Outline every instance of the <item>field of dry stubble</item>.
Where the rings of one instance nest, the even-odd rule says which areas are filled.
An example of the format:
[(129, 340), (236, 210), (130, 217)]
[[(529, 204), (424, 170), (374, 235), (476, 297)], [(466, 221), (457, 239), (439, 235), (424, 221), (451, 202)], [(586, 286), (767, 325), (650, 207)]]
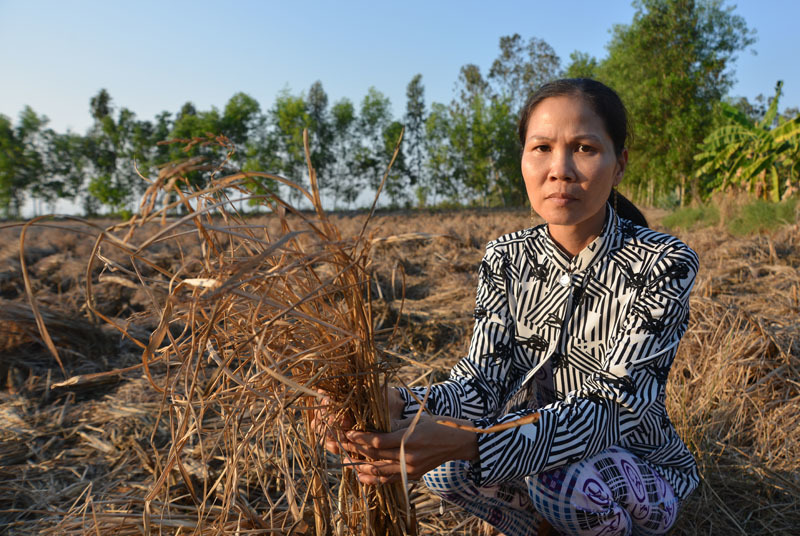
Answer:
[[(162, 472), (174, 433), (162, 393), (155, 390), (141, 368), (142, 350), (88, 312), (85, 303), (86, 268), (96, 233), (83, 223), (52, 222), (28, 231), (24, 255), (41, 315), (63, 362), (63, 373), (41, 338), (24, 287), (19, 256), (19, 226), (0, 229), (0, 497), (0, 523), (11, 534), (141, 534), (145, 498)], [(669, 377), (668, 402), (672, 421), (698, 459), (704, 482), (685, 505), (675, 534), (790, 534), (800, 526), (800, 279), (800, 226), (796, 223), (764, 235), (736, 239), (718, 228), (678, 233), (700, 255), (701, 268), (692, 299), (692, 318)], [(372, 236), (371, 293), (379, 346), (404, 357), (399, 374), (408, 383), (442, 379), (468, 348), (478, 268), (486, 241), (529, 224), (525, 211), (462, 211), (377, 214), (370, 225)], [(200, 509), (213, 502), (214, 485), (237, 485), (248, 512), (235, 517), (229, 530), (266, 528), (263, 513), (273, 506), (249, 484), (251, 476), (242, 468), (232, 483), (215, 480), (223, 469), (217, 462), (201, 468), (188, 452), (184, 467), (172, 468), (166, 481), (171, 497), (184, 497), (169, 518), (153, 519), (151, 532), (191, 534)], [(110, 267), (127, 266), (124, 254), (101, 248), (106, 268), (99, 262), (90, 274), (97, 309), (146, 343), (160, 321), (151, 304), (158, 299)], [(439, 502), (417, 487), (412, 492), (421, 533), (474, 534), (483, 528), (451, 507), (439, 513)], [(179, 248), (155, 245), (149, 257), (159, 266), (172, 269), (204, 254), (190, 233)], [(356, 233), (365, 215), (334, 216), (344, 235)], [(157, 384), (166, 382), (167, 367), (156, 363), (148, 369)], [(195, 492), (186, 488), (186, 480), (205, 490), (206, 503), (193, 500)], [(313, 533), (313, 521), (292, 524), (296, 533)], [(267, 217), (247, 221), (252, 225), (272, 225)], [(659, 214), (648, 212), (657, 229)], [(271, 528), (283, 534), (289, 525)]]

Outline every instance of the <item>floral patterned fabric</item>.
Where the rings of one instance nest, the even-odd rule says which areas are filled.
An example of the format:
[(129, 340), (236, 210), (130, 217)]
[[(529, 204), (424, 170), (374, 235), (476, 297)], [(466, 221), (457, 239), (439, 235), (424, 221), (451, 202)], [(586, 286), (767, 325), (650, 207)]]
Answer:
[(571, 465), (510, 482), (488, 487), (478, 487), (472, 482), (467, 462), (460, 460), (449, 462), (424, 475), (424, 483), (442, 499), (457, 505), (487, 522), (507, 536), (536, 536), (544, 518), (561, 534), (579, 536), (660, 536), (667, 533), (676, 520), (679, 502), (668, 483), (648, 464), (621, 448), (613, 447), (601, 453)]

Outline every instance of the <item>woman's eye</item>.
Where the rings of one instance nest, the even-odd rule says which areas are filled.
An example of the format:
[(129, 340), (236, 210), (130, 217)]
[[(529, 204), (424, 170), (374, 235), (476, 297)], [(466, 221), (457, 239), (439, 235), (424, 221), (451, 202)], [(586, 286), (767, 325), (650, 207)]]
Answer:
[(587, 153), (588, 152), (594, 152), (594, 148), (592, 146), (584, 144), (579, 144), (577, 148), (577, 152)]
[(544, 152), (549, 151), (549, 147), (546, 145), (538, 145), (536, 146), (535, 146), (531, 149), (535, 152)]

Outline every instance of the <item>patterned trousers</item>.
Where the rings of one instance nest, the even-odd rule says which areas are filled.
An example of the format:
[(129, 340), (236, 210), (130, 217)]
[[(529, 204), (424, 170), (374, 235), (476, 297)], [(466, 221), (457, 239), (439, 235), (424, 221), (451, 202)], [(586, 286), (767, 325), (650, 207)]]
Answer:
[(612, 447), (607, 450), (571, 465), (527, 477), (522, 480), (489, 487), (477, 487), (470, 478), (468, 462), (460, 460), (451, 461), (425, 474), (423, 478), (429, 489), (444, 500), (457, 505), (490, 524), (507, 536), (535, 536), (544, 518), (563, 536), (659, 536), (665, 534), (672, 526), (677, 516), (678, 502), (670, 485), (652, 468), (633, 454), (619, 447)]

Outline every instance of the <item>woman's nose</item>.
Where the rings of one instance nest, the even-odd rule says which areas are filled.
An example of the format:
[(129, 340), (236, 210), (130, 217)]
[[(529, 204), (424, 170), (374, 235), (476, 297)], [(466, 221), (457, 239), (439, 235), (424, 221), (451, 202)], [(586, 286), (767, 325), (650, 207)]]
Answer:
[(552, 180), (575, 180), (576, 176), (576, 172), (571, 151), (558, 149), (551, 152), (551, 157), (549, 177), (548, 178)]

